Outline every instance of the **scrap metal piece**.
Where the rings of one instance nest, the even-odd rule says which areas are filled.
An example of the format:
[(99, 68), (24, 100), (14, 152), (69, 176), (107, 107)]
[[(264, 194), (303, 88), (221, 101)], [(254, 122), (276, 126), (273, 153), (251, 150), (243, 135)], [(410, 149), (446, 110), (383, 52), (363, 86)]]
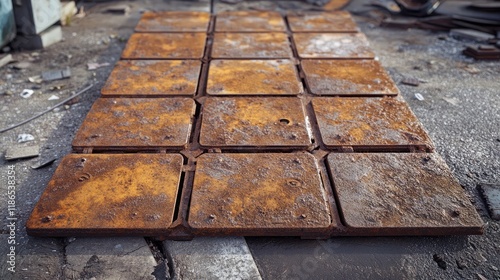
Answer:
[(198, 158), (194, 181), (188, 221), (195, 233), (207, 235), (212, 234), (235, 235), (264, 235), (268, 236), (273, 235), (283, 236), (324, 234), (332, 222), (330, 213), (325, 194), (314, 157), (309, 154), (204, 154)]
[(483, 234), (483, 222), (460, 185), (451, 172), (442, 158), (438, 154), (414, 153), (391, 153), (387, 154), (373, 153), (351, 153), (349, 154), (329, 154), (328, 159), (342, 218), (351, 233), (355, 235), (384, 235), (388, 236), (405, 235), (440, 235)]
[(225, 148), (229, 147), (240, 148), (245, 147), (254, 148), (276, 147), (301, 148), (311, 146), (311, 141), (308, 131), (303, 107), (300, 99), (292, 97), (258, 98), (260, 97), (244, 98), (239, 97), (235, 98), (208, 98), (205, 102), (203, 108), (203, 118), (201, 127), (200, 144), (207, 147)]
[(122, 60), (117, 63), (101, 92), (102, 96), (154, 96), (185, 95), (192, 96), (196, 94), (201, 65), (201, 61), (189, 60)]
[(294, 33), (293, 35), (298, 54), (300, 58), (358, 58), (371, 59), (376, 57), (370, 48), (368, 41), (365, 35), (361, 33)]
[(40, 156), (39, 155), (39, 151), (40, 149), (38, 145), (34, 145), (36, 146), (27, 146), (29, 147), (21, 146), (16, 146), (8, 148), (5, 153), (5, 160), (10, 161), (8, 160), (22, 159), (36, 157)]
[(333, 95), (337, 96), (346, 95), (396, 95), (400, 92), (394, 82), (378, 61), (372, 60), (303, 60), (301, 64), (306, 76), (306, 82), (312, 94), (320, 95)]
[(293, 32), (340, 32), (355, 33), (359, 31), (349, 12), (343, 11), (335, 11), (337, 12), (323, 13), (314, 12), (302, 13), (295, 13), (287, 16), (290, 27)]
[(280, 60), (214, 60), (210, 62), (209, 72), (207, 86), (207, 93), (210, 95), (295, 95), (303, 93), (303, 87), (298, 77), (297, 71), (295, 66), (291, 60), (284, 59)]
[(206, 34), (202, 33), (135, 33), (130, 37), (126, 46), (122, 54), (122, 59), (200, 59), (203, 57), (205, 48)]
[(100, 98), (95, 102), (76, 135), (72, 144), (74, 149), (79, 150), (86, 148), (92, 148), (96, 150), (157, 150), (161, 148), (182, 148), (188, 141), (191, 129), (192, 118), (195, 111), (195, 103), (192, 99), (182, 98)]
[(212, 57), (215, 58), (292, 58), (293, 56), (288, 37), (285, 33), (278, 33), (215, 33), (214, 37), (214, 41), (212, 49)]
[(481, 184), (479, 187), (480, 190), (484, 199), (485, 199), (487, 207), (489, 211), (491, 218), (495, 220), (500, 220), (500, 186), (498, 185), (486, 184)]
[(322, 139), (327, 147), (339, 149), (346, 146), (352, 147), (356, 151), (382, 151), (389, 152), (419, 150), (429, 151), (433, 150), (433, 145), (431, 140), (421, 124), (404, 100), (395, 98), (314, 98), (312, 102), (318, 123)]
[(285, 32), (286, 28), (284, 20), (280, 14), (276, 12), (264, 11), (225, 11), (217, 14), (216, 19), (215, 28), (215, 32)]
[(210, 19), (210, 14), (205, 12), (187, 11), (173, 11), (149, 12), (144, 12), (135, 29), (136, 32), (207, 32)]
[(62, 161), (34, 209), (26, 225), (28, 234), (36, 236), (100, 236), (107, 235), (120, 236), (164, 236), (172, 222), (180, 178), (183, 159), (181, 155), (173, 154), (72, 154), (65, 157)]

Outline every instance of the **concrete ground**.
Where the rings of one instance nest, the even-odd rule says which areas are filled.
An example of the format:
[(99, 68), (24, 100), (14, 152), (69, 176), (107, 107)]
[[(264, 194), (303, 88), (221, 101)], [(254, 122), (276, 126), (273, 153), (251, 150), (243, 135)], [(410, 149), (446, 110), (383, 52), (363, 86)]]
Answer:
[[(0, 150), (2, 154), (10, 147), (40, 145), (40, 158), (7, 162), (0, 157), (0, 213), (2, 218), (0, 240), (0, 279), (273, 279), (500, 279), (500, 222), (492, 220), (476, 187), (483, 183), (500, 184), (500, 63), (475, 61), (462, 55), (461, 50), (471, 42), (457, 40), (444, 33), (436, 33), (420, 30), (397, 30), (378, 27), (373, 18), (362, 16), (354, 17), (367, 36), (378, 58), (399, 85), (402, 94), (430, 134), (439, 153), (443, 156), (468, 194), (487, 225), (485, 234), (481, 236), (419, 237), (378, 238), (368, 237), (348, 237), (325, 240), (301, 240), (297, 238), (197, 238), (193, 242), (155, 241), (145, 238), (37, 238), (27, 236), (24, 224), (62, 157), (70, 152), (73, 137), (99, 92), (144, 9), (183, 9), (211, 11), (210, 1), (171, 1), (151, 0), (123, 2), (133, 8), (128, 16), (103, 13), (109, 4), (86, 4), (87, 17), (75, 19), (63, 30), (65, 40), (44, 50), (13, 53), (15, 60), (32, 62), (30, 67), (20, 70), (8, 66), (0, 69), (0, 127), (5, 127), (42, 111), (89, 84), (95, 85), (69, 106), (62, 107), (24, 125), (0, 134)], [(298, 1), (255, 1), (234, 5), (215, 2), (214, 11), (255, 7), (282, 11), (287, 8), (308, 9), (314, 7)], [(39, 75), (42, 71), (67, 67), (71, 67), (72, 75), (70, 79), (37, 84), (28, 81), (28, 77)], [(8, 170), (15, 170), (16, 206), (12, 217), (8, 211)], [(403, 77), (415, 77), (425, 82), (416, 87), (399, 84)], [(54, 156), (58, 160), (48, 167), (34, 170), (30, 167)], [(17, 143), (17, 136), (23, 133), (32, 134), (36, 140), (21, 144)], [(112, 64), (95, 70), (86, 70), (89, 62)], [(34, 89), (35, 93), (28, 100), (19, 96), (23, 89)], [(15, 242), (15, 257), (10, 251), (10, 242)], [(425, 98), (422, 102), (414, 97), (417, 92)], [(47, 100), (53, 95), (59, 96), (60, 100)], [(11, 234), (12, 221), (16, 228)], [(13, 263), (15, 272), (9, 271)]]

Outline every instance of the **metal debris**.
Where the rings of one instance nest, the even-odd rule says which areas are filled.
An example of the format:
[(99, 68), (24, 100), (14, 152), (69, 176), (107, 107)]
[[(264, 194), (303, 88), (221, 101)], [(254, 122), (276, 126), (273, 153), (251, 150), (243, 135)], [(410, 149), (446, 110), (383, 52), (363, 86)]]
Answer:
[(17, 138), (17, 142), (20, 143), (22, 143), (32, 141), (35, 139), (33, 135), (29, 134), (22, 133), (24, 134), (19, 134)]
[(484, 198), (490, 214), (491, 218), (495, 220), (500, 220), (500, 186), (498, 185), (486, 184), (481, 184), (479, 187)]
[(42, 80), (45, 81), (51, 81), (64, 79), (72, 77), (71, 76), (71, 72), (69, 67), (61, 70), (54, 70), (43, 72), (41, 75)]
[(9, 161), (10, 160), (20, 159), (36, 157), (39, 156), (39, 146), (30, 146), (28, 147), (11, 147), (6, 150), (5, 155), (5, 160)]
[(24, 89), (20, 94), (21, 97), (26, 99), (32, 96), (34, 92), (34, 90), (28, 89)]

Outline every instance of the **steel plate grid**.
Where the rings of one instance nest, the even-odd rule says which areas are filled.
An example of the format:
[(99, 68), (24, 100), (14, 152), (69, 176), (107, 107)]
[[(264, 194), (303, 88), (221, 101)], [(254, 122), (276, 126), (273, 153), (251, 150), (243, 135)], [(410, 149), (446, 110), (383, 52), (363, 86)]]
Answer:
[(213, 60), (210, 62), (206, 93), (207, 91), (208, 95), (297, 95), (303, 93), (303, 85), (299, 79), (296, 66), (292, 60), (283, 59), (281, 60)]
[(256, 58), (260, 59), (271, 58), (293, 58), (293, 56), (289, 40), (286, 33), (215, 33), (212, 49), (212, 58), (240, 58)]
[(174, 11), (150, 12), (148, 11), (143, 13), (141, 18), (135, 29), (135, 32), (207, 32), (211, 16), (210, 13), (205, 12), (185, 11)]
[(341, 150), (346, 147), (351, 147), (355, 152), (378, 151), (388, 152), (433, 151), (433, 145), (431, 140), (421, 124), (403, 99), (395, 98), (322, 98), (313, 98), (312, 103), (323, 143), (329, 148), (335, 150)]
[(203, 147), (215, 147), (223, 149), (231, 148), (240, 150), (245, 148), (254, 151), (269, 148), (294, 149), (305, 149), (312, 146), (311, 138), (309, 130), (310, 126), (306, 120), (303, 107), (300, 99), (292, 97), (280, 97), (268, 98), (256, 97), (248, 98), (238, 97), (236, 98), (208, 98), (205, 102), (203, 107), (200, 143)]
[(204, 154), (198, 158), (194, 180), (192, 196), (189, 213), (188, 221), (195, 235), (220, 235), (269, 236), (273, 235), (282, 236), (324, 236), (328, 234), (332, 220), (324, 188), (319, 175), (315, 158), (309, 154), (279, 154), (268, 153), (264, 154)]
[(368, 41), (365, 35), (361, 33), (293, 33), (294, 42), (300, 58), (325, 58), (348, 59), (373, 59), (375, 55), (370, 48)]
[(292, 32), (324, 32), (347, 33), (354, 33), (358, 32), (358, 28), (351, 16), (349, 12), (343, 11), (337, 11), (333, 12), (297, 12), (288, 14), (287, 17), (290, 28)]
[(201, 59), (204, 54), (206, 37), (206, 33), (135, 33), (130, 37), (126, 46), (122, 54), (122, 59)]
[(183, 160), (182, 156), (174, 154), (73, 154), (67, 156), (63, 159), (34, 209), (26, 225), (28, 234), (36, 236), (165, 236), (172, 222), (180, 178)]
[(73, 140), (73, 148), (79, 152), (86, 148), (91, 148), (95, 151), (115, 150), (120, 151), (137, 151), (167, 149), (179, 150), (187, 145), (192, 124), (192, 120), (196, 107), (193, 99), (183, 98), (100, 98), (95, 102)]
[(301, 60), (301, 66), (305, 74), (305, 78), (306, 84), (312, 94), (318, 95), (347, 96), (370, 96), (393, 95), (399, 94), (399, 90), (391, 78), (379, 62), (374, 60)]
[(177, 95), (190, 96), (194, 96), (197, 91), (198, 80), (200, 75), (201, 62), (192, 60), (124, 60), (118, 61), (101, 91), (102, 97), (159, 97)]
[(356, 235), (372, 236), (381, 235), (388, 236), (409, 235), (439, 235), (482, 234), (484, 225), (480, 217), (462, 188), (442, 159), (437, 154), (415, 153), (346, 153), (344, 154), (329, 154), (328, 160), (343, 221), (347, 227), (347, 235)]
[(267, 11), (225, 11), (217, 14), (215, 24), (215, 32), (285, 32), (287, 31), (284, 19), (279, 13)]

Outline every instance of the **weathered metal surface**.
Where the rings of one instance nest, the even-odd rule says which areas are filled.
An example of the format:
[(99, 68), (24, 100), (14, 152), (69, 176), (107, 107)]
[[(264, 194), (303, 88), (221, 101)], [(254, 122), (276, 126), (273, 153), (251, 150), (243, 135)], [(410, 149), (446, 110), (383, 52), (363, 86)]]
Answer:
[(135, 33), (130, 38), (122, 54), (122, 59), (199, 59), (203, 57), (205, 48), (206, 34), (202, 33)]
[(198, 158), (188, 221), (197, 234), (251, 235), (305, 235), (326, 230), (331, 223), (330, 213), (314, 157), (309, 154), (204, 154)]
[(117, 63), (101, 92), (102, 96), (156, 96), (185, 95), (192, 96), (196, 94), (201, 65), (201, 61), (189, 60), (122, 60)]
[(372, 60), (302, 60), (301, 64), (306, 77), (306, 82), (312, 94), (320, 95), (395, 95), (400, 92), (391, 78), (378, 61)]
[(360, 33), (294, 33), (293, 35), (296, 47), (297, 47), (299, 57), (304, 58), (361, 58), (370, 59), (374, 58), (374, 54), (371, 50), (364, 34)]
[(288, 38), (288, 36), (284, 33), (278, 33), (215, 33), (214, 37), (214, 41), (212, 49), (212, 57), (215, 58), (292, 58), (293, 56)]
[(267, 98), (257, 97), (247, 98), (237, 97), (235, 98), (208, 98), (205, 102), (203, 108), (203, 116), (200, 139), (200, 145), (210, 147), (232, 147), (236, 148), (247, 147), (261, 148), (268, 147), (306, 147), (312, 144), (309, 136), (303, 107), (300, 99), (292, 97), (283, 97)]
[(302, 84), (298, 78), (296, 67), (291, 60), (284, 59), (282, 60), (215, 60), (211, 61), (209, 71), (207, 86), (207, 93), (210, 95), (296, 95), (303, 92), (303, 88)]
[(145, 12), (141, 18), (135, 29), (136, 32), (207, 32), (210, 19), (210, 14), (205, 12), (185, 11), (164, 11), (160, 12)]
[(454, 177), (444, 161), (436, 154), (414, 153), (407, 154), (403, 153), (384, 154), (376, 153), (351, 153), (347, 154), (329, 154), (328, 159), (343, 220), (350, 230), (350, 234), (369, 235), (434, 235), (481, 234), (483, 230), (483, 222), (460, 185)]
[(353, 147), (355, 151), (409, 151), (413, 149), (424, 150), (432, 150), (433, 146), (431, 140), (422, 126), (403, 99), (388, 98), (314, 98), (312, 102), (320, 130), (322, 139), (326, 146), (332, 148), (338, 148), (348, 146)]
[(95, 102), (76, 135), (73, 142), (73, 149), (82, 150), (90, 146), (95, 150), (157, 150), (161, 148), (181, 148), (188, 142), (195, 105), (193, 100), (186, 98), (100, 98)]
[(337, 12), (323, 13), (316, 12), (300, 13), (295, 13), (287, 16), (290, 27), (293, 32), (357, 32), (358, 30), (357, 26), (348, 12), (344, 11), (335, 11)]
[(93, 235), (160, 236), (165, 234), (172, 222), (180, 177), (182, 162), (182, 156), (173, 154), (73, 154), (65, 157), (62, 161), (34, 209), (27, 223), (27, 230), (30, 235), (58, 236)]
[(270, 32), (277, 31), (286, 32), (286, 26), (284, 20), (280, 14), (276, 12), (262, 11), (225, 11), (217, 14), (216, 18), (215, 29), (216, 32)]

